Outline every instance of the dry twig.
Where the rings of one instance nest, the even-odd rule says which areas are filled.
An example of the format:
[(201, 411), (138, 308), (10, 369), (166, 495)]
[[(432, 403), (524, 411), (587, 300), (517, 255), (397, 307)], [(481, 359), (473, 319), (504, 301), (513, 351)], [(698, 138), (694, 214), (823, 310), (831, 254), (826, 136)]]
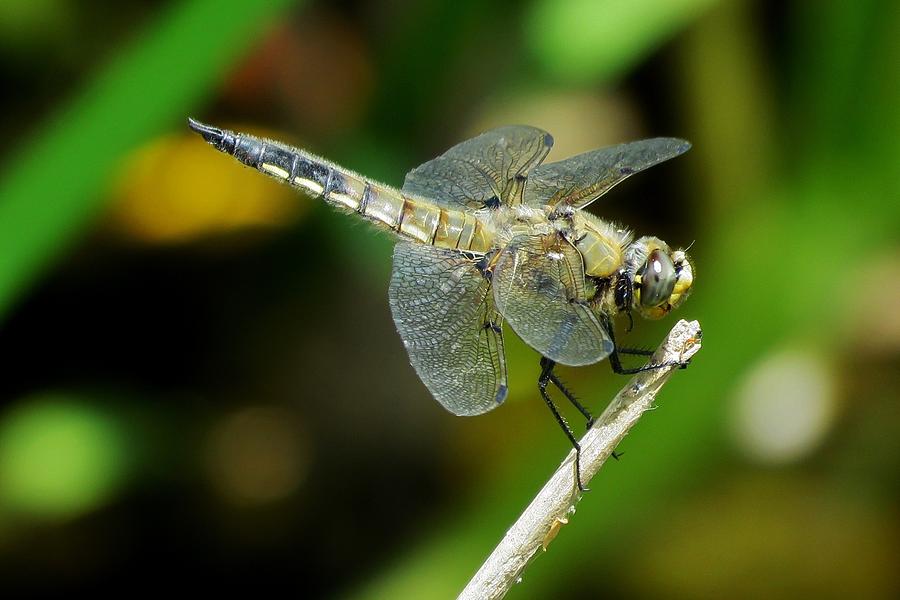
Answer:
[[(518, 579), (530, 560), (547, 547), (570, 516), (581, 496), (575, 483), (574, 461), (576, 452), (572, 450), (543, 488), (509, 530), (460, 595), (459, 599), (501, 599)], [(655, 397), (676, 366), (672, 366), (639, 373), (621, 390), (591, 428), (580, 441), (582, 478), (585, 483), (590, 481), (643, 413), (652, 407)], [(697, 321), (689, 322), (681, 320), (673, 328), (651, 359), (654, 363), (662, 364), (688, 361), (700, 348), (701, 329)]]

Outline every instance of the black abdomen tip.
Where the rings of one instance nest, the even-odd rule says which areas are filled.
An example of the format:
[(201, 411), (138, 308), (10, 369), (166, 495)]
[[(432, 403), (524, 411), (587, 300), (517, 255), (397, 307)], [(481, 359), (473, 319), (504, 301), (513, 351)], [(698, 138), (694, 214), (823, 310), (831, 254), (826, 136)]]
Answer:
[(235, 137), (233, 133), (207, 125), (189, 117), (188, 122), (189, 128), (198, 133), (209, 143), (219, 150), (231, 154), (234, 152), (235, 142)]

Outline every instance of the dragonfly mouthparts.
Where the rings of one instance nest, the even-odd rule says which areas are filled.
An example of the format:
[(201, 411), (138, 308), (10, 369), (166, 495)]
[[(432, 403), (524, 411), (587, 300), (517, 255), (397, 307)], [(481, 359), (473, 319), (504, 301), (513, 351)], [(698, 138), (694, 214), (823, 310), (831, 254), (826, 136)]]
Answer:
[(209, 143), (219, 150), (229, 152), (233, 151), (234, 139), (234, 135), (220, 129), (207, 125), (189, 117), (188, 122), (189, 128), (198, 133)]

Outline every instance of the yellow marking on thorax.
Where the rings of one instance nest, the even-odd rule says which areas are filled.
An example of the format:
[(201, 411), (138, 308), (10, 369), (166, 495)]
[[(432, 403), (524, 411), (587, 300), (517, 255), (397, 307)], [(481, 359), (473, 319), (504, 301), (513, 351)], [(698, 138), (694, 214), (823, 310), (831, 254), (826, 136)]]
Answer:
[(604, 237), (593, 231), (588, 231), (574, 244), (584, 258), (585, 274), (598, 277), (608, 277), (619, 269), (624, 259), (623, 251), (614, 241)]
[(624, 250), (631, 240), (631, 233), (610, 223), (589, 214), (579, 212), (575, 216), (573, 221), (576, 237), (574, 244), (582, 255), (585, 267), (585, 274), (596, 277), (606, 277), (610, 276), (620, 269), (624, 260)]

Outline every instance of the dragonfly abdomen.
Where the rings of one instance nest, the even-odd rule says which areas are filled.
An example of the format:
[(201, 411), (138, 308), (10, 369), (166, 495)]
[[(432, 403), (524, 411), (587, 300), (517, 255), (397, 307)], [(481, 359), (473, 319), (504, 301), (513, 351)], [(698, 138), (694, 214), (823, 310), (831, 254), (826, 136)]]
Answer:
[[(334, 165), (328, 165), (330, 169), (321, 193), (327, 202), (345, 210), (350, 209), (378, 225), (388, 228), (402, 237), (426, 244), (441, 247), (476, 252), (487, 252), (491, 240), (482, 222), (473, 215), (461, 211), (445, 208), (425, 198), (407, 196), (399, 190), (370, 180)], [(309, 189), (302, 181), (294, 184)]]
[(492, 240), (482, 222), (473, 215), (461, 211), (445, 208), (424, 198), (410, 197), (395, 188), (378, 183), (302, 150), (276, 142), (212, 127), (190, 119), (190, 126), (219, 151), (231, 155), (242, 163), (278, 180), (285, 182), (325, 201), (344, 212), (356, 213), (379, 226), (421, 243), (472, 252), (487, 252)]

